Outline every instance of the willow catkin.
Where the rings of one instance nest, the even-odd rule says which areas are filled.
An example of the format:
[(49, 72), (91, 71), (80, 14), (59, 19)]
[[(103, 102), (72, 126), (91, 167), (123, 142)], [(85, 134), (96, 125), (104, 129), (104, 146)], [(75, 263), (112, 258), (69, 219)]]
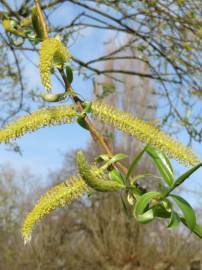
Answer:
[(4, 19), (2, 23), (3, 26), (6, 31), (15, 35), (19, 36), (23, 38), (25, 37), (25, 34), (23, 32), (16, 29), (12, 26), (12, 24), (11, 20), (7, 19)]
[(33, 229), (34, 225), (43, 218), (48, 215), (57, 208), (61, 208), (68, 204), (70, 204), (75, 200), (79, 198), (86, 192), (89, 190), (86, 184), (81, 177), (77, 176), (79, 177), (74, 176), (69, 178), (68, 182), (64, 183), (60, 183), (59, 185), (55, 186), (49, 190), (43, 195), (41, 197), (34, 207), (28, 214), (25, 219), (22, 228), (22, 234), (25, 243), (29, 242), (31, 240), (31, 236)]
[(59, 68), (61, 68), (64, 63), (70, 59), (70, 53), (60, 40), (56, 38), (47, 38), (41, 43), (40, 54), (40, 74), (42, 83), (47, 90), (50, 91), (51, 87), (51, 83), (50, 79), (51, 73), (51, 69), (55, 66)]
[(77, 113), (73, 108), (74, 107), (60, 106), (57, 106), (48, 108), (42, 109), (40, 109), (32, 113), (25, 116), (21, 117), (14, 122), (9, 124), (0, 130), (0, 143), (2, 142), (6, 143), (10, 140), (15, 138), (20, 137), (29, 132), (33, 132), (41, 128), (48, 126), (58, 125), (72, 122), (75, 117), (76, 117)]
[(88, 186), (98, 191), (102, 192), (106, 192), (117, 191), (124, 187), (124, 185), (115, 181), (109, 180), (105, 180), (102, 174), (99, 174), (98, 170), (94, 167), (90, 167), (87, 162), (85, 157), (81, 151), (78, 151), (76, 156), (77, 160), (78, 169), (81, 176)]
[(185, 165), (196, 165), (199, 161), (198, 157), (193, 153), (192, 149), (185, 146), (181, 143), (175, 140), (165, 133), (161, 131), (151, 123), (142, 120), (128, 113), (118, 110), (111, 106), (105, 104), (101, 102), (93, 102), (91, 107), (94, 118), (98, 118), (103, 122), (110, 125), (115, 128), (119, 129), (123, 132), (135, 137), (140, 141), (144, 143), (149, 144), (166, 154), (168, 157), (173, 158)]

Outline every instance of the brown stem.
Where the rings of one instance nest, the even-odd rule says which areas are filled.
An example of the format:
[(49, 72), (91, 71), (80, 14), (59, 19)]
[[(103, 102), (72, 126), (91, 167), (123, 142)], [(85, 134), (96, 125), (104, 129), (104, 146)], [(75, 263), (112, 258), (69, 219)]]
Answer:
[[(88, 126), (89, 128), (89, 130), (93, 139), (101, 145), (104, 150), (109, 156), (111, 159), (113, 156), (113, 152), (111, 148), (107, 142), (106, 142), (105, 138), (101, 135), (87, 115), (84, 118), (84, 120)], [(59, 71), (62, 77), (65, 84), (65, 90), (71, 94), (71, 96), (75, 103), (79, 112), (82, 112), (84, 108), (83, 103), (83, 101), (76, 95), (68, 81), (64, 72), (62, 69), (59, 69)], [(45, 37), (48, 38), (48, 28), (41, 9), (39, 0), (35, 0), (35, 4), (38, 10), (38, 11), (43, 28), (44, 29)], [(116, 162), (116, 166), (125, 174), (127, 174), (128, 170), (124, 165), (119, 162)]]
[[(105, 151), (109, 156), (109, 157), (113, 157), (113, 153), (111, 148), (107, 142), (106, 142), (105, 138), (101, 135), (87, 115), (84, 118), (85, 121), (89, 128), (91, 134), (94, 140), (100, 144)], [(67, 92), (71, 92), (71, 95), (76, 105), (79, 112), (82, 112), (84, 108), (83, 106), (83, 102), (72, 90), (71, 86), (67, 80), (67, 79), (63, 71), (64, 70), (60, 70), (60, 73), (62, 77), (65, 84), (65, 88)], [(116, 162), (116, 166), (125, 174), (127, 174), (128, 170), (124, 165), (119, 162)]]
[[(107, 143), (102, 135), (100, 134), (99, 133), (95, 127), (92, 122), (87, 115), (84, 118), (85, 121), (89, 128), (89, 130), (94, 140), (100, 143), (100, 144), (104, 149), (109, 156), (112, 157), (113, 155), (109, 145)], [(65, 87), (66, 91), (71, 93), (71, 96), (75, 103), (79, 112), (82, 112), (84, 108), (83, 103), (83, 102), (75, 93), (72, 89), (63, 71), (64, 70), (60, 70), (60, 73), (62, 77), (65, 84)]]

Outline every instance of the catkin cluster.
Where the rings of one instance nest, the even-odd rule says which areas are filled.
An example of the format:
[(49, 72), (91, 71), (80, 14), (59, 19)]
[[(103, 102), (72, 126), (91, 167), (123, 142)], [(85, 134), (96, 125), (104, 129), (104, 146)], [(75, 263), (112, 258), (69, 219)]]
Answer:
[(115, 181), (110, 180), (108, 179), (104, 179), (104, 177), (102, 173), (99, 173), (99, 170), (95, 167), (90, 167), (88, 163), (87, 162), (85, 157), (81, 151), (80, 150), (77, 154), (77, 163), (80, 175), (84, 180), (88, 186), (98, 191), (103, 192), (108, 192), (117, 191), (124, 187), (124, 185)]
[(92, 102), (92, 112), (94, 117), (99, 119), (105, 123), (110, 125), (136, 138), (142, 142), (151, 145), (164, 153), (168, 155), (168, 157), (173, 158), (185, 165), (196, 165), (199, 161), (198, 157), (192, 152), (191, 148), (185, 146), (179, 142), (175, 140), (168, 135), (161, 131), (156, 127), (150, 123), (142, 120), (128, 113), (120, 111), (113, 107), (99, 102)]
[(74, 118), (77, 114), (75, 110), (71, 107), (63, 106), (55, 106), (57, 107), (52, 107), (38, 110), (29, 115), (23, 116), (18, 119), (13, 123), (8, 124), (5, 128), (1, 129), (0, 130), (0, 143), (2, 142), (7, 143), (10, 139), (14, 139), (15, 138), (20, 137), (29, 132), (33, 132), (43, 127), (48, 126), (63, 124), (72, 122)]
[(26, 217), (22, 227), (22, 235), (26, 244), (28, 242), (31, 240), (31, 235), (33, 228), (34, 225), (40, 220), (51, 212), (57, 208), (61, 208), (68, 204), (72, 203), (75, 200), (81, 197), (84, 193), (88, 191), (88, 188), (86, 184), (82, 179), (81, 177), (75, 177), (71, 177), (70, 178), (67, 184), (66, 183), (62, 183), (52, 188), (46, 193), (41, 197), (30, 213)]
[(56, 38), (47, 38), (41, 43), (40, 54), (40, 74), (42, 83), (47, 90), (50, 91), (51, 87), (50, 74), (51, 76), (51, 70), (55, 65), (59, 68), (67, 61), (70, 59), (70, 53), (60, 40)]

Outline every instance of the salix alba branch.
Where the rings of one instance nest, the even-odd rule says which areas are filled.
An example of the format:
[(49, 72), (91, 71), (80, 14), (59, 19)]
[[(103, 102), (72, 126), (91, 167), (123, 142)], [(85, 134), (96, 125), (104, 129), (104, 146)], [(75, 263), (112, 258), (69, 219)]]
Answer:
[[(0, 130), (0, 142), (6, 143), (11, 140), (22, 136), (27, 133), (35, 131), (46, 126), (50, 126), (69, 123), (75, 121), (83, 128), (87, 129), (96, 143), (101, 146), (103, 153), (95, 159), (95, 163), (89, 164), (82, 152), (78, 151), (76, 158), (78, 169), (77, 176), (70, 177), (68, 182), (62, 183), (52, 188), (41, 197), (25, 219), (22, 229), (22, 234), (25, 242), (29, 242), (34, 225), (40, 220), (57, 208), (71, 203), (86, 193), (96, 192), (115, 192), (127, 195), (127, 202), (133, 206), (133, 216), (137, 222), (144, 224), (152, 221), (157, 218), (163, 218), (169, 220), (168, 227), (173, 229), (182, 223), (202, 239), (202, 228), (197, 224), (195, 212), (187, 201), (172, 192), (202, 166), (199, 159), (190, 148), (175, 140), (154, 125), (128, 113), (121, 111), (102, 102), (82, 100), (72, 88), (73, 74), (70, 61), (72, 56), (58, 36), (49, 38), (48, 27), (40, 5), (40, 1), (36, 0), (32, 12), (31, 21), (25, 22), (19, 26), (14, 25), (9, 18), (4, 18), (3, 23), (5, 29), (8, 33), (28, 39), (35, 44), (40, 43), (40, 65), (39, 65), (41, 80), (46, 92), (41, 93), (41, 97), (48, 102), (60, 102), (68, 96), (73, 102), (74, 106), (55, 106), (39, 110), (18, 119)], [(131, 164), (127, 167), (121, 163), (128, 155), (121, 153), (115, 154), (107, 140), (92, 122), (91, 117), (125, 133), (135, 138), (144, 144), (144, 148), (135, 156)], [(160, 188), (156, 191), (149, 191), (141, 187), (139, 180), (144, 178), (146, 174), (136, 175), (136, 168), (144, 155), (148, 155), (151, 160), (155, 165), (160, 175)], [(79, 5), (103, 16), (111, 20), (122, 28), (126, 27), (127, 33), (139, 34), (130, 27), (125, 25), (122, 19), (118, 20), (86, 4), (71, 0), (71, 2)], [(51, 75), (56, 68), (65, 86), (63, 92), (52, 94)], [(175, 180), (174, 171), (168, 158), (173, 158), (185, 165), (193, 167)], [(143, 74), (136, 72), (139, 77), (155, 78), (149, 74)], [(88, 68), (91, 62), (80, 64)], [(114, 72), (114, 69), (102, 71), (102, 73)], [(148, 45), (154, 46), (153, 41), (149, 40)], [(125, 73), (117, 68), (116, 72)], [(94, 62), (102, 60), (102, 58), (97, 58)], [(163, 80), (162, 74), (158, 77)], [(25, 28), (29, 27), (29, 33)], [(144, 34), (141, 38), (145, 40)], [(158, 47), (153, 47), (158, 51)], [(113, 51), (111, 55), (117, 52)]]

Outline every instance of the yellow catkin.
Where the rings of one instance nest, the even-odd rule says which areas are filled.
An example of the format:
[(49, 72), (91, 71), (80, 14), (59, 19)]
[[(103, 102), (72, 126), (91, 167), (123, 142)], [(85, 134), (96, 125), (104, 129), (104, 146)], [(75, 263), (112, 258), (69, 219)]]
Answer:
[(79, 171), (79, 172), (81, 176), (84, 180), (88, 186), (98, 191), (103, 192), (110, 192), (117, 191), (125, 187), (124, 186), (124, 185), (118, 182), (107, 179), (105, 179), (105, 176), (94, 166), (90, 167), (88, 163), (87, 162), (85, 157), (81, 151), (77, 152), (77, 158), (76, 158)]
[(6, 31), (14, 34), (21, 37), (25, 37), (25, 34), (23, 32), (16, 30), (18, 29), (13, 28), (13, 27), (10, 20), (8, 19), (4, 19), (2, 23), (3, 26)]
[(75, 110), (71, 107), (63, 106), (56, 106), (54, 107), (47, 108), (43, 109), (40, 109), (28, 115), (21, 117), (14, 122), (9, 124), (2, 129), (0, 129), (0, 143), (2, 142), (7, 143), (10, 139), (14, 139), (15, 138), (20, 137), (29, 132), (33, 132), (43, 127), (62, 124), (72, 122), (74, 118), (77, 114)]
[(28, 242), (31, 240), (31, 234), (34, 226), (37, 222), (57, 208), (61, 208), (68, 204), (72, 203), (74, 200), (79, 198), (86, 192), (88, 192), (88, 188), (84, 181), (83, 181), (81, 177), (79, 177), (73, 176), (75, 177), (70, 177), (69, 181), (65, 183), (62, 183), (52, 188), (46, 193), (42, 196), (34, 207), (29, 213), (26, 217), (22, 227), (22, 235), (26, 244)]
[(144, 121), (128, 113), (120, 111), (112, 107), (101, 102), (92, 102), (92, 112), (94, 117), (99, 119), (105, 123), (110, 125), (136, 138), (142, 142), (151, 145), (157, 149), (165, 153), (168, 157), (173, 158), (177, 160), (186, 166), (195, 165), (200, 162), (197, 156), (193, 153), (192, 149), (185, 146), (179, 142), (175, 140), (168, 135), (161, 131), (151, 123)]
[(70, 58), (70, 53), (60, 40), (56, 38), (49, 38), (44, 40), (41, 44), (40, 53), (40, 72), (41, 80), (46, 89), (50, 91), (51, 87), (50, 74), (51, 76), (51, 70), (54, 66), (61, 67), (63, 63), (69, 60)]

